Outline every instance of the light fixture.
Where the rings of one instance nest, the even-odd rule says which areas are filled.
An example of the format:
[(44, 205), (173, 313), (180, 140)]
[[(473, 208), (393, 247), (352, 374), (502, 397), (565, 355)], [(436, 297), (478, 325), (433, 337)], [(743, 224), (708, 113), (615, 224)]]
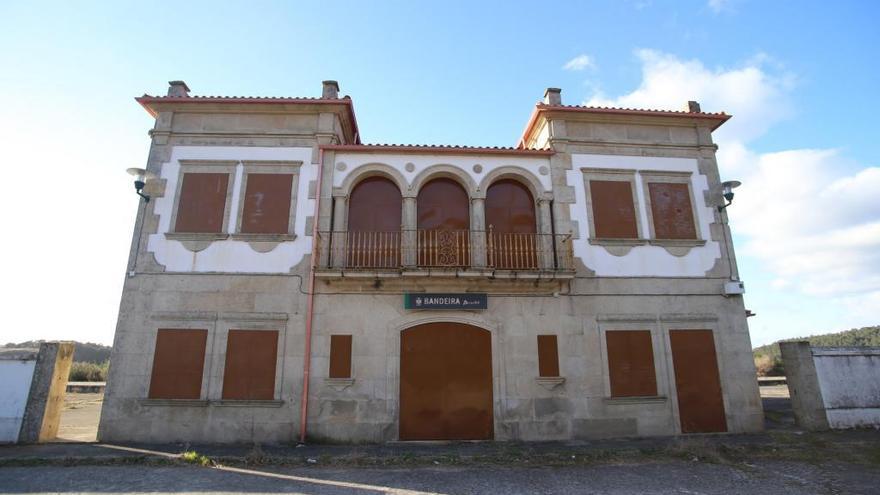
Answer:
[(717, 206), (719, 212), (720, 212), (730, 205), (733, 201), (734, 195), (733, 189), (739, 187), (741, 184), (741, 182), (734, 180), (726, 181), (721, 184), (722, 188), (722, 193), (724, 198), (727, 202), (726, 204)]
[(142, 192), (144, 188), (147, 178), (152, 178), (152, 174), (141, 168), (128, 168), (125, 172), (135, 177), (134, 186), (137, 194), (143, 198), (147, 203), (150, 201), (150, 197)]

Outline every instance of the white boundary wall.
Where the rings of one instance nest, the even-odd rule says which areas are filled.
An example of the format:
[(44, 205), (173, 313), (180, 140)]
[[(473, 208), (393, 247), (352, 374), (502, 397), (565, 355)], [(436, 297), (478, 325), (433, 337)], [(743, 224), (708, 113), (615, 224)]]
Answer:
[(28, 398), (36, 362), (36, 353), (34, 352), (32, 358), (12, 359), (0, 359), (0, 443), (16, 443), (18, 440), (22, 422)]
[(880, 348), (812, 348), (813, 359), (829, 425), (833, 429), (873, 426), (880, 427)]

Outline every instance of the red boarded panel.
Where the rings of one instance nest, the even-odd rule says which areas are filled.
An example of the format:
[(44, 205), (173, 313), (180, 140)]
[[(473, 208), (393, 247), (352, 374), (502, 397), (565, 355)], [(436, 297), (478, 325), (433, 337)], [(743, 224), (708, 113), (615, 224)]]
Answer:
[(632, 192), (632, 184), (628, 181), (589, 180), (596, 238), (615, 239), (619, 238), (630, 239), (638, 238), (637, 224)]
[(351, 378), (352, 341), (352, 335), (331, 335), (330, 348), (329, 378)]
[(229, 173), (184, 173), (175, 226), (175, 232), (200, 233), (218, 233), (223, 231), (223, 221), (226, 202)]
[(606, 331), (606, 342), (608, 354), (609, 373), (612, 397), (626, 397), (657, 396), (657, 387), (651, 335), (650, 331), (644, 330), (626, 331)]
[(418, 241), (419, 245), (418, 260), (419, 266), (439, 266), (454, 267), (469, 266), (470, 262), (469, 252), (470, 202), (467, 192), (454, 180), (446, 178), (439, 178), (430, 181), (422, 187), (418, 194), (417, 203), (417, 217), (419, 233)]
[(275, 398), (275, 386), (278, 332), (273, 330), (229, 330), (227, 344), (225, 368), (223, 382), (222, 398), (236, 400), (271, 400)]
[(368, 267), (395, 268), (400, 266), (400, 232), (402, 225), (402, 195), (396, 184), (387, 178), (377, 176), (367, 178), (356, 185), (349, 198), (348, 223), (348, 233), (345, 240), (338, 240), (345, 243), (347, 267)]
[(503, 179), (493, 183), (486, 191), (485, 208), (489, 266), (502, 269), (536, 269), (538, 265), (538, 246), (537, 227), (534, 201), (528, 188), (518, 181), (507, 179)]
[(493, 410), (491, 336), (488, 331), (469, 325), (445, 322), (424, 324), (405, 330), (401, 334), (400, 381), (400, 440), (452, 440), (491, 439), (493, 435)]
[(201, 390), (207, 334), (207, 330), (199, 329), (158, 329), (149, 392), (149, 398), (158, 399), (199, 399), (201, 395)]
[(289, 226), (292, 185), (294, 176), (290, 174), (264, 174), (250, 173), (247, 177), (247, 183), (242, 214), (241, 227), (241, 232), (249, 233), (288, 234)]
[(682, 433), (723, 432), (727, 431), (725, 413), (713, 335), (711, 330), (670, 330), (670, 338)]
[(538, 346), (539, 372), (539, 377), (556, 377), (560, 376), (559, 369), (558, 350), (557, 335), (537, 335)]
[(655, 235), (656, 239), (697, 239), (696, 231), (688, 184), (676, 183), (648, 183)]

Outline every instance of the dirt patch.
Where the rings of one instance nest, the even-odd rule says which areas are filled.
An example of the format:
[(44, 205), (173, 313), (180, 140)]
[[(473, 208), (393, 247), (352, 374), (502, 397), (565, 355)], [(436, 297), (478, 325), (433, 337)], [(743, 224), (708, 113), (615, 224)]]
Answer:
[(61, 416), (61, 422), (56, 441), (65, 442), (96, 442), (97, 431), (103, 400), (104, 393), (66, 393)]

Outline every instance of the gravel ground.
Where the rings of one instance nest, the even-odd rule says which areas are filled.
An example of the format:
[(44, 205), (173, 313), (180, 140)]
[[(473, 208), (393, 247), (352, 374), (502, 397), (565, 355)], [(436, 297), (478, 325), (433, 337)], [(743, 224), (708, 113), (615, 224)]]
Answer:
[(876, 494), (880, 479), (880, 470), (870, 466), (835, 463), (817, 465), (795, 462), (775, 461), (754, 465), (728, 465), (699, 462), (674, 461), (606, 465), (526, 468), (494, 467), (429, 467), (413, 469), (390, 468), (378, 469), (282, 468), (214, 468), (187, 466), (93, 466), (67, 467), (49, 466), (0, 468), (0, 493), (248, 493), (347, 494), (410, 493), (599, 494), (754, 494)]

